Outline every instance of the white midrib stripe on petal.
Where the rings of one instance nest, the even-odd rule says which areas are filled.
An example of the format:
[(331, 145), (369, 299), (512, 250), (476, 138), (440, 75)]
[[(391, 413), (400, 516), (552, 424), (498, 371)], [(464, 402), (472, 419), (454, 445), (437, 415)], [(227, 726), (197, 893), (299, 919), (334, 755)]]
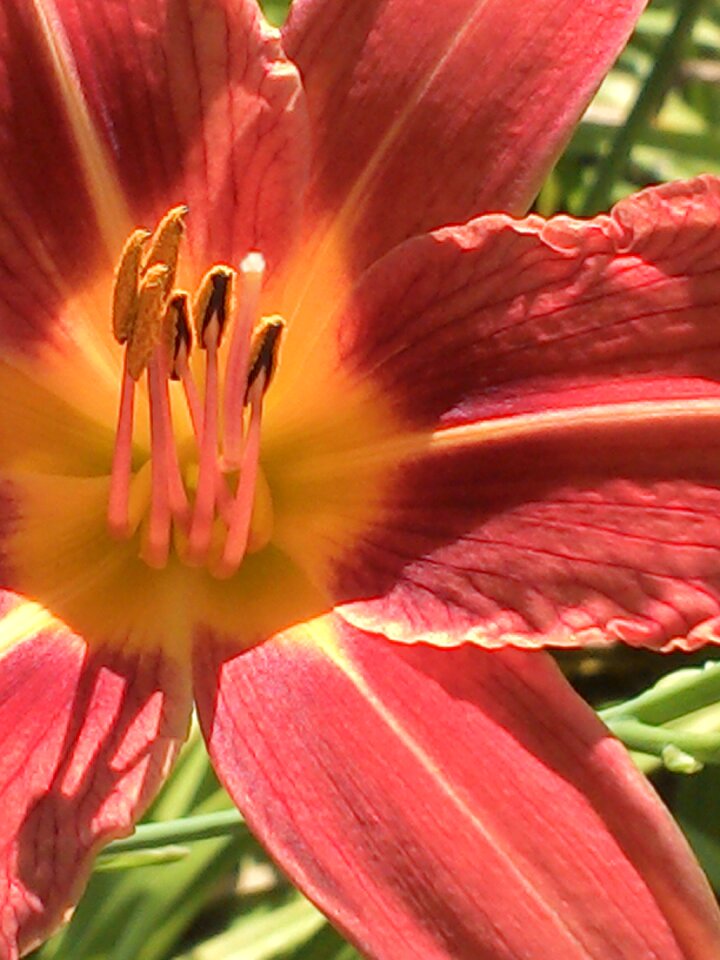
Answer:
[(590, 427), (601, 430), (621, 430), (634, 426), (653, 425), (660, 426), (697, 425), (715, 423), (720, 427), (720, 398), (698, 398), (694, 399), (636, 401), (581, 406), (495, 418), (423, 432), (407, 432), (342, 452), (332, 452), (293, 463), (293, 475), (298, 478), (344, 474), (372, 463), (386, 463), (391, 467), (430, 455), (481, 445), (522, 440), (526, 438), (556, 436), (582, 431)]

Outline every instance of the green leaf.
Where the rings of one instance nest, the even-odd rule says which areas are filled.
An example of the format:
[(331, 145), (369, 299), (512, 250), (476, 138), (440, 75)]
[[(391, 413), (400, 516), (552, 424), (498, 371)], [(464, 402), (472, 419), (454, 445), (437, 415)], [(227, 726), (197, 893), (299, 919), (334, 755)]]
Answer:
[(325, 918), (306, 900), (298, 894), (292, 894), (288, 901), (274, 908), (263, 904), (236, 920), (228, 930), (219, 935), (209, 939), (189, 952), (178, 955), (174, 960), (276, 960), (281, 957), (288, 957), (297, 946), (306, 942), (326, 923)]

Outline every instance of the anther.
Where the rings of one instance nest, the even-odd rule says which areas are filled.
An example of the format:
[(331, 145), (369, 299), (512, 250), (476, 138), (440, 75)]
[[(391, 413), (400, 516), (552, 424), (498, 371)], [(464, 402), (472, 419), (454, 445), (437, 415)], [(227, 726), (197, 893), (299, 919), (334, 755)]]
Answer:
[(158, 264), (165, 264), (169, 270), (166, 276), (166, 294), (171, 293), (175, 283), (180, 247), (185, 228), (185, 218), (189, 209), (184, 205), (179, 205), (168, 212), (158, 225), (152, 237), (143, 265), (143, 272), (147, 272), (151, 268)]
[(168, 267), (164, 264), (156, 264), (145, 272), (139, 288), (136, 320), (128, 340), (127, 355), (128, 374), (137, 381), (147, 367), (154, 350), (161, 340), (163, 323), (165, 312), (165, 295), (168, 272)]
[(151, 234), (146, 230), (140, 229), (134, 231), (125, 243), (115, 274), (112, 309), (112, 328), (114, 336), (118, 343), (124, 344), (131, 334), (137, 314), (141, 266), (144, 247)]
[(281, 337), (286, 323), (282, 317), (274, 315), (263, 318), (253, 334), (245, 395), (245, 401), (247, 405), (251, 390), (260, 375), (263, 374), (263, 393), (267, 390), (276, 369)]
[[(227, 320), (232, 311), (236, 273), (229, 267), (220, 265), (214, 267), (206, 273), (201, 282), (193, 304), (193, 317), (197, 339), (200, 346), (207, 349), (209, 336), (215, 337), (215, 345), (219, 346)], [(213, 321), (216, 321), (216, 329), (213, 331)]]
[(183, 362), (187, 363), (192, 347), (192, 335), (189, 318), (189, 294), (184, 291), (176, 291), (168, 303), (165, 321), (165, 325), (168, 342), (168, 354), (170, 362), (170, 378), (174, 380), (181, 380), (181, 375), (178, 366), (178, 361), (182, 367)]

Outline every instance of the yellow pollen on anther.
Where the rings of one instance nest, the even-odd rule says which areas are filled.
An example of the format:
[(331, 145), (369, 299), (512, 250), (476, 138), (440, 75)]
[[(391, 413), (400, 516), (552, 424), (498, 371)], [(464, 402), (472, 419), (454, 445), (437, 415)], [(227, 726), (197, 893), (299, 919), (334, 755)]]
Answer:
[(165, 264), (157, 264), (148, 269), (141, 282), (138, 295), (138, 304), (136, 321), (128, 342), (128, 352), (127, 356), (128, 372), (134, 380), (138, 380), (146, 368), (155, 349), (161, 340), (163, 321), (165, 314), (165, 303), (168, 268)]
[(130, 236), (124, 246), (115, 275), (112, 310), (112, 327), (115, 338), (120, 344), (125, 343), (131, 334), (137, 315), (139, 285), (144, 247), (150, 237), (149, 230), (137, 229)]
[(185, 218), (189, 209), (184, 205), (179, 205), (168, 212), (160, 222), (152, 236), (143, 265), (143, 272), (157, 264), (165, 264), (168, 269), (166, 285), (166, 293), (170, 294), (175, 284), (181, 243), (185, 230)]

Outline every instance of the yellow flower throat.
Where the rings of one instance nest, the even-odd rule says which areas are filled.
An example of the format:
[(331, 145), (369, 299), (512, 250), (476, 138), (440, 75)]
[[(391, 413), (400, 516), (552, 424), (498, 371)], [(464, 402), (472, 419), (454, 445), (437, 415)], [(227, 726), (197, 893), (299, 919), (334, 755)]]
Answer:
[[(203, 277), (193, 296), (176, 286), (180, 248), (185, 226), (186, 206), (171, 208), (152, 233), (138, 228), (127, 240), (115, 273), (111, 322), (115, 339), (126, 349), (107, 513), (108, 529), (116, 540), (130, 539), (139, 533), (139, 555), (148, 566), (161, 570), (167, 563), (172, 549), (186, 566), (203, 566), (220, 579), (235, 574), (246, 554), (263, 548), (272, 532), (272, 502), (259, 466), (260, 432), (263, 398), (276, 366), (284, 320), (277, 316), (257, 318), (265, 267), (261, 253), (249, 253), (236, 270), (223, 264), (213, 266)], [(144, 375), (147, 380), (151, 455), (145, 463), (137, 463), (133, 447), (136, 384)], [(193, 433), (186, 442), (177, 440), (168, 381), (180, 381)], [(191, 360), (193, 333), (197, 346), (204, 356), (202, 391), (198, 390)]]

